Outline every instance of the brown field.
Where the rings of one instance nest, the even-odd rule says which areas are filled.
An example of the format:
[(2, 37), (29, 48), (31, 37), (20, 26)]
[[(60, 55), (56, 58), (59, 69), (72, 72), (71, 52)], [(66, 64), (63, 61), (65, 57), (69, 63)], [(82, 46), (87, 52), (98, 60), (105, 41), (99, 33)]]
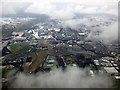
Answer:
[[(25, 65), (24, 72), (26, 72), (27, 73), (33, 71), (37, 68), (42, 66), (42, 62), (43, 63), (45, 58), (48, 54), (50, 50), (49, 49), (47, 50), (38, 50), (35, 52), (33, 53), (35, 54), (31, 54), (34, 58), (35, 60), (33, 60), (32, 64), (29, 66), (25, 64), (24, 67)], [(36, 60), (35, 57), (33, 56), (35, 56), (36, 53)]]

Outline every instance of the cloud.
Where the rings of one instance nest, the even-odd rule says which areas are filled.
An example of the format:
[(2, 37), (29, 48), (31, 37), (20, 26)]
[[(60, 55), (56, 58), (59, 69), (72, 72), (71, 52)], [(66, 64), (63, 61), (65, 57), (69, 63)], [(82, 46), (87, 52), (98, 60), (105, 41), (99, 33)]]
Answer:
[(92, 22), (91, 24), (88, 18), (80, 18), (78, 19), (73, 19), (65, 20), (61, 21), (61, 24), (59, 24), (63, 27), (68, 27), (73, 29), (77, 29), (81, 26), (79, 25), (85, 25), (90, 26), (94, 24), (94, 22), (90, 21)]
[(0, 9), (1, 7), (0, 12), (3, 16), (4, 15), (12, 14), (16, 14), (20, 9), (24, 11), (25, 8), (23, 7), (25, 7), (29, 4), (27, 3), (21, 2), (17, 3), (19, 2), (1, 2)]
[(74, 14), (72, 8), (73, 10), (73, 8), (69, 6), (62, 8), (64, 7), (59, 7), (61, 8), (57, 7), (57, 4), (52, 4), (52, 2), (46, 1), (42, 1), (42, 3), (35, 2), (29, 7), (25, 10), (27, 13), (43, 14), (45, 14), (49, 16), (53, 19), (70, 19), (74, 17)]
[[(115, 42), (113, 41), (118, 41), (118, 22), (115, 22), (110, 25), (106, 27), (101, 27), (97, 28), (99, 27), (92, 29), (92, 31), (91, 32), (86, 39), (95, 40), (99, 40), (106, 44), (109, 44)], [(96, 33), (94, 32), (99, 31), (99, 34), (97, 35), (94, 34)]]
[(108, 43), (118, 40), (118, 22), (115, 22), (115, 23), (105, 29), (104, 30), (100, 35), (99, 38), (101, 39), (106, 43)]
[(102, 1), (103, 2), (99, 1), (101, 2), (96, 2), (93, 0), (93, 3), (91, 0), (91, 2), (86, 0), (86, 2), (84, 2), (80, 0), (76, 1), (71, 0), (67, 1), (69, 0), (60, 0), (62, 1), (54, 0), (48, 0), (42, 1), (40, 0), (38, 3), (37, 1), (30, 5), (32, 6), (28, 7), (28, 9), (26, 9), (26, 12), (28, 12), (40, 14), (46, 14), (52, 18), (57, 19), (70, 19), (70, 18), (72, 19), (75, 15), (76, 13), (83, 14), (96, 14), (103, 13), (107, 14), (116, 15), (118, 14), (117, 11), (118, 13), (117, 8), (118, 8), (117, 5), (117, 1), (111, 1), (107, 2), (109, 1), (104, 2)]
[(87, 14), (104, 13), (115, 15), (117, 15), (117, 8), (118, 0), (105, 0), (107, 1), (101, 0), (102, 1), (96, 0), (90, 0), (92, 1), (86, 0), (57, 0), (29, 0), (30, 1), (26, 0), (2, 0), (1, 3), (3, 14), (16, 14), (17, 8), (21, 8), (24, 7), (24, 3), (31, 3), (31, 5), (26, 9), (25, 10), (28, 14), (28, 12), (38, 14), (46, 14), (51, 17), (57, 19), (69, 19), (74, 17), (76, 13), (78, 13), (83, 14), (83, 13)]
[(68, 67), (70, 68), (68, 68), (64, 71), (63, 71), (60, 69), (54, 69), (48, 73), (39, 73), (36, 75), (28, 75), (21, 73), (17, 74), (16, 79), (12, 85), (12, 87), (17, 88), (100, 88), (111, 87), (112, 84), (110, 78), (109, 78), (105, 75), (99, 74), (95, 76), (91, 77), (86, 74), (87, 70), (85, 70), (78, 68)]
[[(15, 7), (8, 3), (2, 3), (1, 7), (2, 9), (1, 8), (1, 12), (3, 15), (10, 14), (16, 14), (15, 10), (13, 8)], [(9, 9), (8, 10), (8, 8), (9, 8)]]
[[(56, 8), (49, 3), (50, 2), (45, 1), (41, 2), (43, 3), (33, 2), (33, 4), (29, 6), (26, 10), (26, 12), (34, 13), (39, 14), (51, 14), (48, 12), (52, 12), (50, 11), (55, 9)], [(33, 11), (33, 9), (34, 9), (34, 10)]]
[(49, 16), (54, 19), (72, 19), (75, 15), (76, 13), (83, 14), (97, 14), (102, 13), (116, 15), (118, 14), (117, 8), (118, 0), (105, 0), (107, 1), (101, 0), (102, 1), (96, 0), (90, 0), (92, 1), (87, 0), (83, 1), (84, 0), (43, 0), (45, 1), (41, 0), (20, 0), (22, 1), (16, 0), (4, 0), (0, 3), (2, 3), (3, 13), (8, 14), (16, 14), (16, 8), (20, 8), (24, 7), (24, 3), (31, 3), (31, 6), (30, 4), (26, 10), (25, 8), (25, 12), (30, 13), (41, 14), (45, 14)]

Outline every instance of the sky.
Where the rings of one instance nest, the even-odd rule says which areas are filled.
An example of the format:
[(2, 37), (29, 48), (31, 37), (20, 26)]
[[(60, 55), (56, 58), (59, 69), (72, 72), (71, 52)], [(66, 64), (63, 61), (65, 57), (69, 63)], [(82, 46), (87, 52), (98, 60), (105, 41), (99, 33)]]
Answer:
[[(23, 11), (30, 13), (42, 14), (46, 14), (52, 18), (63, 19), (69, 19), (73, 17), (74, 17), (75, 13), (81, 13), (79, 14), (83, 13), (88, 14), (105, 13), (108, 14), (117, 15), (117, 11), (118, 5), (117, 7), (118, 1), (119, 0), (2, 0), (2, 6), (3, 14), (15, 14), (17, 9), (20, 8), (25, 7), (26, 3), (32, 3)], [(13, 2), (15, 3), (12, 3)]]

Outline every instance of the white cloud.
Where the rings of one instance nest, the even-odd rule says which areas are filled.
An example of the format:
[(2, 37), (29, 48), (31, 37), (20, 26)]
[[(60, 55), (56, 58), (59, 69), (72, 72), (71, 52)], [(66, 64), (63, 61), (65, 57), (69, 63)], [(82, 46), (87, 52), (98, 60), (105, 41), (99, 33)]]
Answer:
[(75, 8), (75, 12), (77, 13), (81, 13), (85, 14), (83, 13), (88, 14), (96, 14), (97, 12), (97, 7), (92, 6), (94, 7), (86, 7), (80, 6), (76, 6)]
[(55, 10), (55, 7), (48, 2), (46, 1), (42, 1), (42, 3), (35, 2), (26, 9), (26, 12), (34, 13), (39, 14), (50, 14), (51, 10)]
[[(107, 44), (113, 43), (113, 42), (118, 40), (118, 22), (114, 22), (114, 23), (107, 27), (102, 27), (93, 29), (86, 39), (95, 40), (100, 40), (104, 43)], [(98, 35), (95, 35), (96, 30), (102, 32)]]
[(58, 10), (57, 9), (54, 13), (54, 10), (50, 17), (53, 19), (72, 19), (74, 17), (73, 8), (69, 7), (66, 7), (66, 8)]
[[(83, 0), (85, 1), (81, 0), (43, 0), (45, 1), (41, 0), (28, 0), (30, 1), (26, 0), (2, 0), (3, 3), (16, 2), (18, 2), (14, 4), (16, 5), (5, 5), (3, 4), (3, 9), (7, 12), (16, 14), (15, 13), (15, 11), (16, 7), (20, 7), (23, 6), (19, 3), (26, 3), (31, 2), (32, 4), (24, 11), (28, 12), (40, 14), (46, 14), (52, 18), (53, 18), (62, 19), (60, 18), (66, 19), (73, 18), (76, 12), (77, 13), (83, 13), (87, 14), (100, 13), (105, 13), (110, 14), (117, 15), (117, 8), (118, 0), (99, 0), (101, 1), (97, 0)], [(64, 3), (64, 7), (63, 5)], [(5, 10), (4, 8), (5, 6)]]
[(103, 40), (105, 43), (109, 43), (114, 41), (117, 40), (118, 40), (118, 22), (115, 23), (105, 29), (104, 30), (100, 35), (99, 38)]
[(91, 23), (88, 18), (81, 18), (79, 19), (74, 19), (64, 20), (61, 22), (61, 26), (66, 27), (68, 27), (74, 29), (78, 29), (81, 24), (84, 25), (90, 26), (95, 24), (94, 23), (94, 22), (91, 21)]
[[(55, 0), (47, 0), (43, 1), (39, 0), (40, 1), (34, 1), (34, 3), (29, 7), (28, 8), (26, 11), (26, 12), (30, 12), (40, 14), (46, 14), (52, 18), (59, 19), (69, 19), (74, 17), (76, 13), (85, 14), (97, 14), (102, 13), (116, 15), (118, 14), (117, 11), (118, 13), (117, 8), (117, 3), (118, 5), (117, 1), (112, 1), (114, 0), (104, 2), (102, 1), (98, 2), (97, 0), (97, 2), (93, 0), (91, 2), (87, 0), (83, 1), (79, 0), (74, 1), (72, 0), (67, 1), (69, 0), (59, 0), (61, 1)], [(61, 7), (57, 7), (59, 6), (61, 5)]]
[(22, 73), (18, 74), (17, 73), (16, 79), (12, 85), (12, 87), (17, 88), (104, 88), (111, 87), (112, 83), (109, 77), (106, 76), (108, 75), (97, 74), (97, 75), (92, 77), (87, 75), (87, 73), (86, 75), (87, 70), (85, 70), (78, 68), (72, 67), (67, 68), (65, 71), (63, 71), (59, 69), (55, 69), (48, 73), (39, 73), (36, 75), (26, 75)]
[(11, 14), (16, 14), (18, 9), (23, 9), (27, 4), (28, 3), (21, 2), (17, 3), (19, 2), (1, 2), (1, 6), (0, 7), (1, 7), (1, 11), (0, 11), (2, 15)]

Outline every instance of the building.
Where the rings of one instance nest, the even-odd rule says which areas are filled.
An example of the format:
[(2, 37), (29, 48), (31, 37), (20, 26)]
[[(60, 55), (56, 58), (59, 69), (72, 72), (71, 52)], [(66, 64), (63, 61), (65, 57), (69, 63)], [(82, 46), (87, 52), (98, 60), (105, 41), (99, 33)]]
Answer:
[(104, 67), (104, 69), (107, 73), (111, 75), (118, 74), (118, 71), (113, 67)]
[(94, 64), (97, 66), (99, 66), (100, 65), (98, 60), (93, 60)]

